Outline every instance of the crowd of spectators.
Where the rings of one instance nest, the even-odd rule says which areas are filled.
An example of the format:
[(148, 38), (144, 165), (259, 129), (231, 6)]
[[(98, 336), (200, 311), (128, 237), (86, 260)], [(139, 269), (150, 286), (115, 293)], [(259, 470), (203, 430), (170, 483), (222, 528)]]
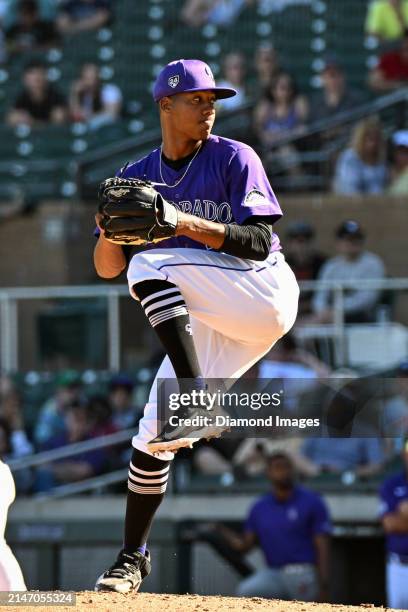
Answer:
[(79, 76), (71, 85), (68, 98), (48, 80), (46, 66), (41, 61), (30, 61), (24, 68), (21, 88), (11, 106), (6, 118), (7, 123), (12, 126), (23, 124), (31, 126), (39, 126), (45, 124), (62, 124), (69, 120), (75, 122), (85, 122), (90, 129), (97, 129), (107, 124), (112, 123), (120, 117), (122, 105), (122, 95), (120, 89), (115, 85), (101, 82), (97, 65), (90, 63), (86, 63), (82, 66)]
[(110, 22), (113, 16), (110, 0), (63, 0), (59, 2), (48, 0), (3, 0), (0, 5), (0, 21), (2, 34), (2, 62), (19, 55), (42, 51), (60, 46), (64, 37), (72, 36), (80, 32), (95, 30), (102, 27)]
[[(48, 397), (42, 405), (37, 407), (30, 424), (26, 424), (24, 399), (10, 377), (4, 376), (0, 379), (0, 457), (6, 461), (18, 459), (36, 452), (48, 451), (64, 447), (69, 444), (91, 440), (127, 429), (136, 429), (143, 410), (134, 400), (135, 383), (128, 375), (118, 374), (112, 376), (105, 392), (89, 393), (78, 372), (71, 370), (64, 370), (57, 375), (54, 382), (55, 392)], [(34, 493), (45, 492), (58, 485), (77, 482), (113, 469), (118, 469), (128, 464), (131, 450), (129, 444), (125, 443), (107, 448), (87, 450), (73, 456), (51, 462), (34, 469), (25, 468), (15, 472), (17, 490), (21, 493)]]
[[(333, 176), (332, 186), (327, 180), (324, 188), (345, 195), (380, 193), (407, 194), (407, 184), (400, 153), (405, 144), (397, 144), (377, 118), (370, 118), (355, 126), (329, 126), (317, 136), (307, 139), (309, 126), (323, 125), (339, 114), (353, 110), (376, 95), (396, 90), (408, 83), (408, 9), (406, 0), (376, 0), (368, 5), (364, 35), (378, 40), (378, 64), (369, 70), (366, 82), (361, 82), (358, 89), (350, 85), (348, 75), (341, 58), (328, 52), (317, 75), (320, 87), (313, 91), (300, 88), (274, 46), (272, 37), (255, 48), (252, 59), (247, 57), (237, 48), (220, 58), (220, 85), (237, 89), (237, 96), (219, 102), (220, 113), (226, 113), (249, 103), (252, 116), (252, 134), (249, 138), (279, 176), (287, 177), (279, 189), (308, 189), (308, 161), (299, 153), (324, 149), (326, 158), (317, 173)], [(3, 60), (17, 56), (26, 57), (20, 90), (9, 105), (6, 122), (13, 127), (23, 123), (32, 126), (54, 123), (85, 122), (91, 130), (115, 122), (123, 115), (123, 94), (117, 85), (101, 81), (97, 63), (90, 61), (84, 64), (66, 93), (49, 81), (46, 65), (32, 58), (33, 53), (57, 47), (80, 32), (96, 30), (114, 21), (113, 4), (108, 0), (66, 0), (56, 3), (45, 0), (5, 0), (0, 19), (3, 23)], [(273, 4), (267, 0), (186, 0), (177, 18), (179, 27), (194, 29), (209, 25), (224, 28), (230, 27), (245, 9), (258, 6), (266, 15)], [(398, 143), (405, 142), (406, 138), (398, 137)], [(286, 137), (297, 138), (287, 143)]]
[(83, 64), (77, 77), (71, 84), (67, 95), (50, 81), (46, 64), (36, 57), (42, 52), (60, 47), (64, 41), (73, 37), (78, 33), (96, 30), (108, 24), (113, 18), (110, 0), (69, 0), (57, 3), (34, 0), (10, 1), (0, 18), (4, 28), (3, 45), (0, 60), (12, 62), (16, 58), (21, 58), (24, 64), (20, 87), (14, 99), (10, 101), (5, 121), (12, 126), (23, 124), (31, 126), (39, 126), (49, 124), (62, 124), (69, 121), (87, 123), (90, 129), (95, 129), (119, 119), (122, 109), (122, 93), (117, 85), (101, 81), (99, 67), (91, 61)]

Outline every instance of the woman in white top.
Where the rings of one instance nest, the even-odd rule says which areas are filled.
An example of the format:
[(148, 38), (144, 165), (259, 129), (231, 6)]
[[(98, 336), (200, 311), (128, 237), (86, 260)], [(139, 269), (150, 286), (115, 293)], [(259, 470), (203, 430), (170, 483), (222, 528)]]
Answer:
[(374, 117), (361, 120), (353, 130), (350, 147), (341, 153), (337, 161), (334, 179), (334, 191), (339, 194), (350, 195), (380, 194), (384, 193), (388, 178), (388, 172), (385, 157), (385, 145), (382, 127), (380, 121)]
[(9, 507), (15, 498), (15, 487), (13, 478), (10, 469), (4, 462), (0, 460), (0, 591), (27, 591), (21, 570), (18, 563), (6, 541), (4, 535)]

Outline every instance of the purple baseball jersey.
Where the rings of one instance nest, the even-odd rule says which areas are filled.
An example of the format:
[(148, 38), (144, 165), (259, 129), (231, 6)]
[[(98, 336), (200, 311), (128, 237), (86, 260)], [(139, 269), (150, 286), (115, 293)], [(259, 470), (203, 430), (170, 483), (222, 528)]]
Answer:
[[(181, 211), (209, 220), (226, 224), (235, 223), (241, 224), (250, 216), (270, 216), (273, 224), (283, 216), (279, 204), (271, 187), (260, 159), (253, 149), (244, 143), (214, 135), (211, 135), (205, 142), (184, 177), (176, 187), (164, 186), (160, 173), (160, 161), (161, 149), (157, 148), (144, 158), (127, 166), (123, 173), (119, 170), (118, 175), (128, 178), (137, 178), (146, 179), (159, 184), (154, 186), (165, 199), (175, 205)], [(176, 236), (148, 246), (148, 248), (171, 248), (182, 247), (206, 249), (205, 245), (184, 236)], [(162, 162), (161, 168), (164, 181), (169, 185), (174, 185), (186, 170), (186, 166), (177, 172)], [(280, 250), (280, 243), (277, 235), (273, 233), (271, 252)]]
[(269, 567), (281, 567), (288, 564), (307, 563), (316, 563), (316, 551), (314, 543), (314, 536), (321, 534), (330, 534), (332, 528), (328, 510), (322, 498), (317, 493), (297, 485), (288, 500), (284, 501), (278, 500), (273, 493), (269, 493), (257, 501), (251, 509), (244, 526), (244, 531), (253, 533), (256, 535)]
[[(408, 478), (405, 472), (401, 472), (386, 479), (382, 486), (380, 491), (381, 503), (380, 515), (382, 519), (386, 514), (396, 512), (399, 504), (404, 501), (408, 501)], [(408, 556), (408, 533), (391, 533), (386, 535), (386, 548), (387, 552)]]

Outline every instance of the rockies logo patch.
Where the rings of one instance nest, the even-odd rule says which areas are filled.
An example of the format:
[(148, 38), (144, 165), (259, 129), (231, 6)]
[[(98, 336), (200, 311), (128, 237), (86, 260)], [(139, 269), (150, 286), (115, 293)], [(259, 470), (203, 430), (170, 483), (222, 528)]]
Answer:
[(174, 75), (168, 79), (168, 84), (173, 88), (174, 88), (178, 85), (179, 81), (179, 75)]
[(247, 193), (244, 200), (244, 205), (249, 205), (247, 206), (261, 202), (267, 202), (267, 199), (265, 195), (260, 191), (256, 189), (253, 189)]

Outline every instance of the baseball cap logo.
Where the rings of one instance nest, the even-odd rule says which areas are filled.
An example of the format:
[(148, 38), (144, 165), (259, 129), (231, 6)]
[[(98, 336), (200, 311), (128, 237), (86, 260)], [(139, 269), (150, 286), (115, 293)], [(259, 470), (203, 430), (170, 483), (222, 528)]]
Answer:
[(175, 76), (171, 76), (168, 80), (168, 85), (174, 88), (178, 85), (179, 81), (179, 75), (173, 75)]
[(206, 73), (209, 76), (213, 82), (215, 82), (214, 77), (209, 67), (207, 66), (206, 65), (204, 69)]

